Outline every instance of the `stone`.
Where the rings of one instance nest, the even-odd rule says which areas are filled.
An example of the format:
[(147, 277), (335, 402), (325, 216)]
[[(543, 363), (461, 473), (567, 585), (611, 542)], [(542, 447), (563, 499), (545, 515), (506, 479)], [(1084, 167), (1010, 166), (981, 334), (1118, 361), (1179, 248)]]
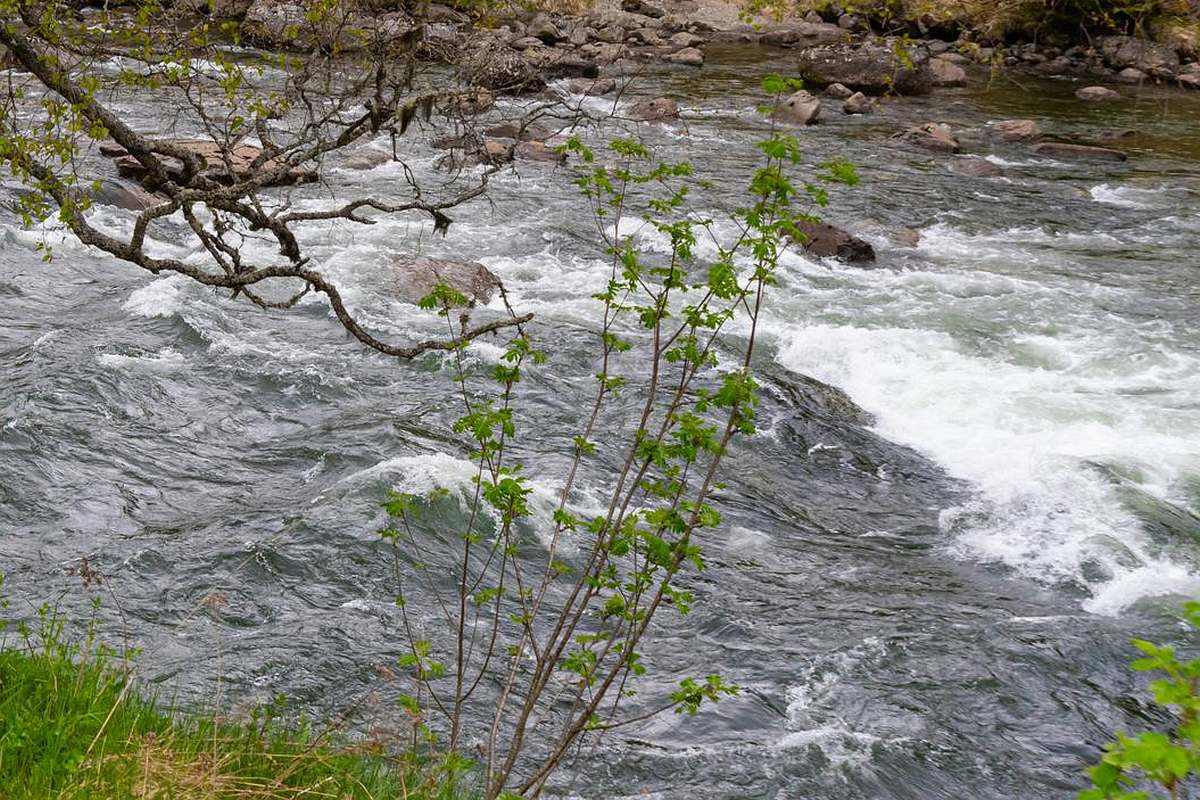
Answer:
[(991, 130), (1002, 140), (1010, 142), (1029, 142), (1041, 139), (1042, 133), (1036, 121), (1025, 119), (1015, 119), (1013, 120), (1002, 120), (995, 123), (991, 126)]
[(547, 14), (537, 14), (527, 27), (526, 36), (534, 38), (546, 44), (551, 45), (566, 38), (559, 28)]
[(509, 42), (509, 46), (517, 50), (522, 51), (534, 48), (540, 48), (545, 46), (544, 42), (538, 38), (530, 36), (526, 36), (515, 39)]
[(1075, 160), (1100, 161), (1126, 161), (1127, 155), (1123, 152), (1115, 149), (1061, 142), (1042, 142), (1032, 146), (1032, 151), (1038, 155), (1054, 158), (1063, 158)]
[[(237, 144), (225, 148), (210, 140), (161, 140), (177, 147), (181, 147), (196, 153), (204, 159), (205, 167), (201, 174), (218, 183), (227, 184), (282, 167), (271, 160), (254, 167), (254, 163), (262, 153), (261, 148), (247, 144)], [(108, 147), (106, 155), (113, 159), (119, 175), (142, 182), (148, 187), (152, 177), (142, 163), (119, 147)], [(316, 170), (292, 167), (264, 185), (273, 186), (291, 185), (312, 182), (317, 179)], [(184, 175), (183, 163), (167, 156), (160, 156), (168, 175), (176, 179)]]
[(821, 110), (820, 100), (806, 90), (799, 90), (787, 98), (774, 112), (774, 118), (790, 124), (801, 125), (812, 125), (818, 121)]
[(808, 85), (823, 87), (838, 82), (853, 90), (875, 95), (881, 95), (892, 91), (910, 95), (927, 94), (933, 85), (927, 57), (922, 51), (911, 52), (910, 66), (903, 63), (891, 47), (881, 44), (861, 43), (856, 45), (834, 44), (808, 48), (800, 54), (798, 66), (800, 75)]
[(369, 170), (391, 161), (392, 157), (390, 153), (374, 148), (367, 148), (351, 154), (348, 158), (341, 161), (337, 166), (343, 169), (363, 171)]
[(392, 264), (393, 292), (400, 301), (415, 305), (431, 293), (435, 285), (444, 284), (467, 297), (467, 306), (486, 305), (501, 286), (500, 280), (481, 263), (406, 255), (397, 258)]
[(934, 151), (958, 153), (961, 148), (950, 127), (943, 123), (930, 122), (919, 126), (913, 126), (893, 136), (893, 138), (921, 146)]
[(1078, 89), (1075, 94), (1080, 101), (1088, 103), (1107, 103), (1121, 100), (1121, 97), (1119, 93), (1106, 87), (1096, 86), (1089, 86)]
[(480, 150), (480, 154), (483, 160), (493, 164), (498, 164), (505, 163), (512, 160), (513, 156), (513, 150), (511, 146), (503, 142), (493, 140), (489, 140), (484, 142)]
[(686, 31), (681, 31), (669, 37), (668, 42), (671, 46), (681, 48), (694, 48), (704, 43), (704, 38)]
[(98, 188), (91, 191), (90, 196), (95, 204), (106, 205), (132, 211), (141, 211), (164, 202), (165, 198), (157, 196), (143, 189), (139, 186), (126, 184), (119, 181), (101, 179)]
[(679, 105), (671, 98), (659, 97), (651, 99), (639, 101), (629, 107), (627, 115), (632, 118), (645, 121), (655, 121), (679, 119)]
[(862, 27), (862, 18), (853, 14), (843, 14), (836, 19), (838, 27), (844, 30), (854, 30)]
[(805, 221), (801, 220), (796, 222), (796, 226), (805, 238), (802, 245), (806, 253), (819, 257), (833, 257), (846, 262), (875, 261), (875, 252), (870, 244), (844, 230), (826, 223)]
[(452, 102), (452, 108), (461, 114), (471, 116), (481, 114), (494, 106), (496, 99), (494, 94), (485, 90), (475, 90), (458, 97)]
[(1002, 171), (997, 165), (986, 159), (976, 156), (954, 158), (949, 164), (949, 169), (957, 175), (969, 177), (994, 177), (1002, 175)]
[(524, 141), (517, 144), (514, 150), (515, 157), (522, 160), (545, 162), (560, 163), (566, 160), (566, 154), (560, 152), (555, 148), (547, 145), (540, 141)]
[(641, 28), (630, 32), (628, 36), (628, 41), (632, 44), (642, 44), (650, 46), (660, 46), (664, 44), (663, 40), (656, 29), (648, 28)]
[(1048, 76), (1056, 76), (1066, 74), (1072, 70), (1074, 66), (1073, 62), (1068, 58), (1064, 56), (1060, 56), (1043, 63), (1038, 64), (1035, 68), (1037, 74)]
[(763, 45), (779, 47), (805, 47), (840, 42), (846, 38), (846, 32), (837, 26), (829, 23), (818, 23), (802, 22), (797, 24), (787, 25), (773, 28), (762, 34), (759, 40)]
[(704, 61), (704, 55), (699, 49), (692, 47), (688, 47), (666, 56), (665, 60), (672, 63), (688, 66), (701, 66)]
[(242, 38), (249, 43), (276, 49), (307, 50), (316, 45), (327, 48), (337, 47), (344, 52), (372, 49), (406, 49), (419, 35), (422, 26), (403, 12), (364, 13), (347, 6), (337, 6), (334, 11), (315, 23), (309, 18), (307, 4), (271, 0), (253, 0), (246, 12), (240, 26)]
[(967, 81), (967, 72), (960, 66), (940, 57), (929, 60), (929, 68), (933, 85), (943, 87), (964, 86)]
[(962, 66), (971, 63), (970, 59), (961, 53), (953, 51), (948, 51), (940, 53), (937, 57), (941, 60), (955, 65)]
[(574, 26), (569, 38), (569, 42), (573, 45), (578, 46), (584, 45), (591, 40), (596, 38), (597, 32), (594, 28), (581, 24)]
[(588, 96), (599, 96), (606, 95), (616, 90), (617, 84), (615, 80), (611, 78), (598, 78), (593, 80), (583, 79), (577, 79), (569, 82), (568, 87), (572, 93)]
[(1126, 36), (1107, 36), (1098, 40), (1098, 48), (1107, 65), (1118, 70), (1130, 67), (1136, 68), (1145, 73), (1163, 77), (1172, 77), (1180, 65), (1180, 60), (1177, 52), (1171, 47), (1141, 38)]
[(842, 107), (843, 113), (850, 115), (863, 114), (867, 114), (874, 111), (875, 101), (861, 92), (857, 92), (844, 100)]
[(662, 6), (648, 0), (622, 0), (621, 6), (622, 10), (630, 13), (639, 14), (656, 19), (665, 17), (667, 12)]
[(833, 83), (826, 87), (823, 94), (829, 97), (837, 99), (847, 99), (856, 93), (841, 83)]
[(597, 78), (600, 72), (596, 62), (570, 49), (554, 48), (541, 48), (536, 51), (526, 51), (524, 56), (544, 78), (551, 79), (574, 78)]
[(1192, 72), (1179, 75), (1177, 81), (1181, 88), (1195, 90), (1200, 90), (1200, 72)]
[(534, 67), (517, 51), (509, 47), (477, 48), (464, 65), (467, 79), (475, 85), (489, 90), (512, 93), (527, 93), (538, 92), (545, 88), (545, 81)]
[(1149, 76), (1141, 70), (1134, 67), (1128, 67), (1121, 70), (1117, 75), (1117, 80), (1123, 83), (1132, 84), (1139, 84), (1145, 81)]
[(601, 29), (596, 33), (595, 37), (598, 41), (615, 44), (623, 43), (626, 37), (625, 29), (616, 25), (610, 25)]

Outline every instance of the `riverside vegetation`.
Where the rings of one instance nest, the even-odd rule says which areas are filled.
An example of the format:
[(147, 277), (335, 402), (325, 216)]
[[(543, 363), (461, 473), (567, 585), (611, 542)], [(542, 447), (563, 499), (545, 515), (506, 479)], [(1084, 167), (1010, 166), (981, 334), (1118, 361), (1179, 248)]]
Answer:
[[(524, 465), (539, 454), (515, 453), (536, 413), (513, 405), (522, 370), (544, 358), (529, 317), (513, 309), (481, 325), (464, 288), (435, 279), (419, 305), (444, 321), (444, 337), (406, 344), (386, 342), (352, 314), (337, 287), (306, 258), (299, 234), (307, 224), (335, 218), (369, 225), (372, 214), (422, 213), (444, 230), (450, 210), (481, 194), (485, 180), (440, 202), (411, 185), (409, 198), (343, 198), (318, 209), (290, 202), (298, 185), (317, 179), (323, 157), (375, 135), (405, 136), (433, 113), (460, 114), (479, 98), (473, 85), (452, 93), (421, 91), (393, 53), (402, 34), (349, 52), (316, 48), (306, 59), (277, 61), (290, 75), (283, 87), (264, 87), (254, 68), (225, 57), (210, 28), (175, 39), (117, 37), (99, 47), (46, 7), (7, 3), (24, 26), (4, 23), (0, 39), (46, 90), (36, 101), (39, 124), (30, 129), (26, 89), (10, 88), (1, 155), (30, 190), (20, 205), (31, 226), (55, 216), (83, 241), (151, 273), (174, 272), (274, 311), (287, 310), (311, 293), (324, 295), (339, 323), (370, 350), (407, 359), (435, 350), (450, 353), (447, 390), (465, 410), (453, 430), (469, 448), (475, 473), (461, 528), (443, 528), (445, 493), (393, 495), (379, 536), (392, 548), (405, 654), (396, 665), (412, 689), (395, 698), (411, 725), (389, 753), (363, 753), (310, 727), (280, 727), (275, 708), (243, 722), (174, 720), (135, 690), (125, 669), (87, 637), (78, 648), (64, 643), (60, 621), (46, 611), (39, 631), (24, 629), (0, 659), (0, 776), (31, 796), (289, 796), (374, 797), (480, 795), (486, 798), (539, 795), (553, 771), (588, 739), (655, 714), (690, 714), (739, 691), (717, 674), (675, 676), (672, 691), (660, 696), (639, 691), (648, 670), (641, 653), (664, 614), (685, 613), (695, 601), (687, 580), (704, 566), (703, 538), (721, 523), (716, 503), (721, 458), (733, 438), (754, 432), (757, 397), (752, 368), (759, 312), (783, 248), (803, 242), (830, 184), (853, 185), (858, 177), (844, 161), (816, 164), (808, 180), (793, 177), (803, 160), (796, 137), (774, 129), (731, 228), (689, 210), (689, 195), (709, 188), (687, 163), (660, 162), (635, 139), (616, 138), (600, 150), (572, 137), (560, 149), (572, 162), (612, 270), (596, 301), (603, 306), (594, 389), (579, 435), (569, 443), (564, 484), (547, 519), (534, 507)], [(1175, 798), (1196, 767), (1195, 662), (1179, 662), (1171, 651), (1142, 644), (1149, 658), (1137, 667), (1164, 670), (1170, 679), (1154, 688), (1158, 701), (1181, 708), (1178, 735), (1121, 739), (1095, 771), (1091, 797), (1121, 796), (1139, 770)], [(96, 227), (87, 218), (93, 187), (79, 166), (83, 150), (113, 138), (126, 168), (152, 197), (126, 241)], [(126, 125), (103, 101), (116, 84), (174, 97), (212, 147), (152, 138)], [(210, 259), (203, 264), (163, 257), (144, 248), (145, 231), (171, 217), (181, 218)], [(481, 376), (461, 358), (467, 342), (499, 332), (510, 336), (498, 365)], [(574, 481), (592, 463), (606, 476), (599, 508), (583, 508)], [(332, 4), (304, 17), (314, 31), (359, 28)], [(642, 222), (670, 243), (665, 256), (644, 251), (626, 223)], [(107, 86), (88, 70), (114, 54), (136, 61)], [(459, 554), (451, 572), (429, 570), (425, 551), (438, 546)], [(799, 83), (771, 76), (763, 86), (775, 109)], [(695, 244), (702, 235), (717, 242), (717, 258), (698, 264)], [(737, 359), (717, 360), (716, 343), (732, 340)], [(247, 245), (266, 231), (277, 254)], [(347, 57), (365, 78), (345, 78)]]

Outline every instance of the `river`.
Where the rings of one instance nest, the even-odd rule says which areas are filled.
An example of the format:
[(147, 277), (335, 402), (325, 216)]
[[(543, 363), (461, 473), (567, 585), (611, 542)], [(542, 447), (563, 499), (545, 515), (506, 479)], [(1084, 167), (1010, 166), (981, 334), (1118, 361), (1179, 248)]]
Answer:
[[(698, 610), (663, 631), (648, 656), (666, 673), (721, 672), (745, 691), (695, 718), (672, 716), (606, 739), (550, 785), (556, 796), (680, 798), (1070, 798), (1111, 731), (1161, 722), (1128, 670), (1131, 637), (1186, 641), (1169, 608), (1200, 589), (1200, 96), (1147, 88), (1100, 109), (1075, 103), (1072, 84), (1005, 77), (883, 105), (873, 116), (845, 117), (829, 102), (822, 124), (796, 132), (811, 163), (842, 154), (858, 165), (863, 185), (837, 191), (825, 216), (872, 241), (879, 260), (867, 268), (789, 255), (768, 306), (759, 369), (764, 385), (764, 431), (731, 453), (721, 500), (726, 524), (708, 549), (712, 565), (695, 583)], [(449, 425), (454, 415), (441, 355), (401, 364), (372, 354), (343, 334), (318, 298), (287, 314), (268, 313), (173, 277), (152, 277), (63, 240), (47, 265), (34, 246), (55, 230), (25, 231), (4, 211), (0, 231), (0, 562), (20, 614), (44, 599), (82, 613), (90, 595), (69, 572), (84, 556), (101, 574), (105, 630), (140, 645), (143, 676), (173, 696), (243, 706), (281, 694), (317, 715), (340, 710), (378, 682), (378, 668), (400, 653), (386, 553), (374, 533), (387, 490), (461, 486), (470, 470)], [(578, 418), (606, 268), (569, 169), (528, 162), (494, 178), (488, 199), (458, 213), (446, 239), (414, 219), (313, 227), (306, 242), (370, 326), (395, 338), (435, 333), (438, 324), (387, 296), (387, 260), (409, 250), (482, 261), (504, 281), (514, 308), (538, 315), (532, 332), (553, 354), (523, 385), (531, 476), (549, 493)], [(690, 161), (722, 189), (702, 196), (715, 214), (736, 204), (767, 122), (756, 111), (760, 75), (790, 70), (786, 52), (712, 48), (702, 71), (650, 71), (629, 95), (679, 97), (684, 123), (642, 125), (638, 133), (665, 158)], [(989, 121), (1032, 116), (1064, 137), (1132, 127), (1128, 163), (1064, 163), (986, 137)], [(930, 118), (953, 122), (967, 148), (1003, 167), (1001, 178), (968, 178), (949, 173), (946, 157), (888, 140), (892, 131)], [(328, 186), (339, 195), (394, 186), (404, 173), (392, 163), (368, 171), (334, 170)], [(435, 182), (437, 152), (414, 140), (406, 154), (418, 177)], [(499, 351), (486, 341), (468, 349), (470, 361), (486, 368)], [(186, 258), (197, 254), (166, 235), (153, 246)], [(97, 207), (97, 224), (127, 226), (119, 210)], [(154, 109), (130, 103), (127, 114), (151, 122)], [(373, 723), (386, 727), (398, 711), (378, 708)], [(808, 377), (842, 390), (858, 410)]]

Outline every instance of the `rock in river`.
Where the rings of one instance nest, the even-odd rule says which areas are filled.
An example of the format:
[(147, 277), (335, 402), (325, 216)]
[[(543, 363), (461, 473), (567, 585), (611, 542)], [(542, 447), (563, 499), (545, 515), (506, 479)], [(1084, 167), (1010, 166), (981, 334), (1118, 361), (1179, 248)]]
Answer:
[(919, 145), (928, 149), (936, 151), (957, 153), (961, 149), (958, 141), (953, 135), (951, 128), (943, 123), (930, 122), (919, 126), (914, 126), (894, 135), (893, 138)]
[(1108, 88), (1099, 86), (1087, 86), (1076, 91), (1076, 96), (1080, 101), (1088, 103), (1105, 103), (1117, 101), (1121, 99), (1121, 95), (1117, 92)]
[(1035, 141), (1041, 138), (1042, 133), (1036, 121), (1025, 119), (1015, 119), (1011, 120), (1002, 120), (992, 124), (992, 131), (1002, 140), (1012, 142), (1022, 142)]
[(851, 90), (877, 95), (891, 91), (912, 95), (929, 93), (933, 84), (927, 56), (923, 51), (913, 50), (906, 62), (902, 61), (893, 48), (882, 44), (861, 43), (857, 45), (833, 44), (808, 48), (800, 54), (798, 67), (801, 76), (808, 84), (821, 87), (839, 82)]
[(870, 244), (846, 231), (829, 224), (801, 221), (796, 223), (799, 230), (807, 237), (803, 244), (806, 253), (820, 257), (834, 257), (847, 262), (875, 261), (875, 252)]
[(430, 293), (436, 284), (444, 284), (466, 296), (470, 306), (487, 304), (501, 284), (500, 280), (482, 264), (477, 262), (430, 258), (422, 256), (402, 256), (393, 261), (394, 292), (397, 298), (403, 302), (415, 304)]
[(774, 113), (775, 118), (784, 122), (797, 125), (811, 125), (816, 123), (820, 117), (821, 105), (820, 100), (807, 91), (799, 90), (790, 96), (778, 107)]
[(949, 164), (949, 169), (956, 174), (967, 177), (996, 177), (1001, 175), (1002, 171), (997, 165), (986, 159), (976, 156), (954, 158)]
[(627, 113), (631, 118), (647, 121), (679, 119), (679, 111), (678, 104), (671, 98), (659, 97), (652, 99), (640, 101), (630, 106)]

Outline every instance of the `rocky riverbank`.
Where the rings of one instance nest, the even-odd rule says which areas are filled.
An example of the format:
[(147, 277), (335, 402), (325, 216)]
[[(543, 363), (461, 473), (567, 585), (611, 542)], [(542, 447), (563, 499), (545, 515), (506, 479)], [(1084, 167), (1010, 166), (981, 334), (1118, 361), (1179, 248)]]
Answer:
[(238, 22), (243, 40), (268, 48), (311, 47), (314, 43), (348, 49), (384, 44), (417, 45), (425, 58), (463, 64), (483, 88), (504, 91), (537, 91), (546, 79), (628, 74), (650, 60), (691, 68), (703, 66), (707, 44), (730, 42), (794, 49), (804, 54), (816, 48), (828, 67), (840, 60), (854, 64), (868, 57), (900, 76), (877, 76), (860, 88), (845, 80), (838, 81), (868, 94), (925, 92), (930, 85), (954, 85), (1002, 70), (1134, 84), (1150, 81), (1200, 90), (1200, 49), (1194, 36), (1170, 34), (1156, 40), (1124, 35), (1096, 35), (1077, 42), (1063, 36), (993, 41), (980, 32), (959, 26), (928, 26), (920, 16), (884, 27), (877, 18), (845, 12), (837, 3), (826, 3), (800, 17), (746, 16), (742, 5), (716, 0), (604, 0), (572, 12), (491, 9), (478, 17), (444, 5), (428, 4), (414, 17), (398, 3), (364, 1), (335, 19), (315, 23), (304, 4), (272, 0), (226, 0), (212, 4), (181, 0), (191, 10)]

